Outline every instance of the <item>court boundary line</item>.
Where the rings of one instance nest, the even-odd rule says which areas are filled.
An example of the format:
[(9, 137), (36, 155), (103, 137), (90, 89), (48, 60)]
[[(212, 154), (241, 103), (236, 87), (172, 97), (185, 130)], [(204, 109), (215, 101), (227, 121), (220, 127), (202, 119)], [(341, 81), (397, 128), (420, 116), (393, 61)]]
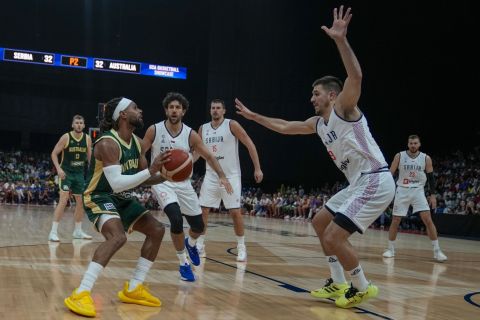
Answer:
[[(244, 272), (249, 273), (262, 278), (281, 284), (279, 286), (284, 288), (298, 293), (302, 293), (306, 292), (308, 293), (311, 291), (292, 285), (287, 283), (261, 274), (245, 269)], [(385, 320), (394, 320), (394, 319), (359, 307), (354, 307), (350, 309), (354, 309), (359, 310), (354, 313), (363, 314), (369, 314)], [(238, 270), (237, 266), (232, 265), (212, 258), (207, 257), (205, 258), (209, 260)], [(231, 251), (236, 248), (230, 248), (226, 250), (229, 254), (237, 256)], [(331, 301), (336, 301), (333, 299), (327, 299)]]

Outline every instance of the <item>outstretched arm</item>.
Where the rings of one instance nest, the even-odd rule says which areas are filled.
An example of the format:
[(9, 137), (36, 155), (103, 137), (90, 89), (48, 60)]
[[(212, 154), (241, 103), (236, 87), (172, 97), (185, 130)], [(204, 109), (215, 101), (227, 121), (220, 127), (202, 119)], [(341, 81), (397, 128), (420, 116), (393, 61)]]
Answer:
[[(136, 187), (158, 172), (163, 164), (163, 163), (168, 161), (168, 153), (163, 153), (156, 157), (149, 168), (132, 175), (126, 175), (122, 174), (122, 167), (119, 161), (120, 155), (120, 150), (118, 144), (111, 139), (107, 138), (104, 138), (96, 144), (94, 152), (95, 158), (103, 163), (103, 171), (106, 178), (115, 193), (121, 192)], [(140, 159), (143, 167), (147, 159)]]
[(343, 89), (335, 101), (335, 108), (343, 114), (351, 114), (355, 112), (359, 112), (355, 108), (360, 97), (361, 91), (362, 71), (358, 60), (348, 42), (347, 38), (346, 38), (348, 25), (352, 16), (350, 7), (343, 13), (343, 4), (339, 9), (335, 8), (333, 12), (333, 23), (331, 27), (322, 26), (322, 28), (328, 36), (334, 40), (339, 52), (348, 76), (344, 82)]
[(263, 173), (261, 169), (260, 164), (258, 153), (255, 145), (249, 136), (241, 125), (236, 121), (232, 120), (230, 123), (230, 127), (232, 132), (248, 150), (251, 159), (253, 163), (255, 172), (254, 173), (255, 182), (260, 183), (263, 179)]
[(316, 124), (319, 117), (315, 116), (310, 118), (305, 121), (287, 121), (282, 119), (266, 117), (258, 113), (253, 112), (243, 104), (240, 100), (236, 98), (235, 101), (235, 105), (237, 109), (237, 114), (241, 115), (247, 119), (252, 120), (265, 127), (273, 131), (283, 134), (287, 135), (308, 134), (312, 134), (316, 132)]

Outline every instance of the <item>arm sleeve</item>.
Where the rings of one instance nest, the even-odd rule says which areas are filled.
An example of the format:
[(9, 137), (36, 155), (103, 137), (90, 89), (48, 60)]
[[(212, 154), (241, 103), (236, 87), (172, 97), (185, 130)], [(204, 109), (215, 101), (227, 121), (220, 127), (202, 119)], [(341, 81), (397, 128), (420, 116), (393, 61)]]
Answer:
[(435, 188), (436, 186), (435, 179), (433, 173), (434, 172), (429, 172), (431, 173), (426, 173), (427, 179), (428, 185), (429, 183), (429, 188), (430, 194), (435, 194), (436, 192)]
[(143, 170), (133, 175), (122, 175), (120, 165), (112, 165), (103, 168), (103, 171), (107, 180), (115, 193), (121, 192), (135, 187), (139, 185), (143, 182), (147, 180), (151, 175), (148, 169)]

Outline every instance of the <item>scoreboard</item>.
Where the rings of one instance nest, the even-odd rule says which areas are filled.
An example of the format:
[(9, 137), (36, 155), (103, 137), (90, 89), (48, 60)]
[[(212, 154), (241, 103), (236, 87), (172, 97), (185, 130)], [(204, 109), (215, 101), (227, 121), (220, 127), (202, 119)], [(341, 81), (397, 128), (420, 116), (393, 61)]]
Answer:
[(0, 61), (27, 63), (45, 65), (56, 67), (76, 68), (81, 69), (125, 73), (139, 75), (178, 79), (187, 79), (187, 68), (178, 66), (169, 66), (140, 62), (135, 62), (106, 58), (86, 57), (57, 53), (42, 52), (19, 49), (5, 48), (0, 47)]

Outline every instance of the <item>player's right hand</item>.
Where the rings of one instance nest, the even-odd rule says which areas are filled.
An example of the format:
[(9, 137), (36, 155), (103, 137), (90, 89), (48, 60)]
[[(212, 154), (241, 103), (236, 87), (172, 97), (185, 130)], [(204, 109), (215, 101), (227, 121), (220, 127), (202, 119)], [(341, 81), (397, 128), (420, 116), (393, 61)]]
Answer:
[(224, 186), (228, 194), (232, 194), (233, 193), (233, 189), (230, 183), (226, 177), (222, 178), (220, 178), (220, 184)]
[(152, 162), (150, 166), (150, 172), (152, 175), (160, 171), (164, 163), (166, 163), (170, 161), (170, 155), (171, 155), (170, 151), (166, 151), (156, 156)]
[(235, 106), (237, 109), (236, 113), (241, 115), (247, 119), (252, 120), (253, 120), (256, 114), (250, 110), (237, 98), (235, 98)]
[(263, 172), (259, 169), (254, 171), (254, 176), (256, 183), (261, 183), (263, 179)]
[(64, 171), (60, 168), (58, 171), (58, 175), (60, 179), (64, 180), (66, 177), (66, 175)]

